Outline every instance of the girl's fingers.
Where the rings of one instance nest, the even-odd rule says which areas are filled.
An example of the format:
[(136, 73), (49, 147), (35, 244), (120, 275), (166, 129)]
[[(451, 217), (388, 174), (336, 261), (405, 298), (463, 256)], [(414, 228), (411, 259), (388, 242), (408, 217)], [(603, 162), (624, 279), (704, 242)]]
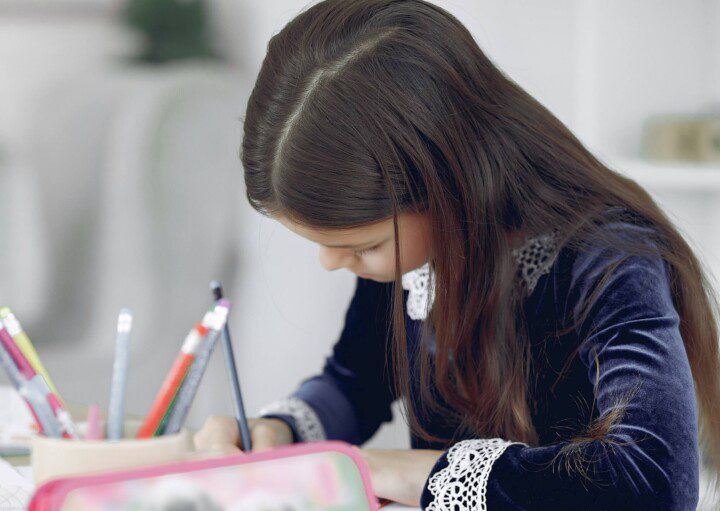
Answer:
[(236, 454), (242, 451), (234, 444), (218, 444), (210, 448), (211, 452), (218, 455), (225, 455)]
[(259, 424), (251, 430), (252, 442), (253, 451), (261, 451), (269, 449), (277, 445), (278, 444), (275, 433), (269, 426), (263, 424)]
[[(228, 450), (228, 446), (242, 448), (237, 422), (234, 418), (222, 416), (212, 416), (207, 419), (202, 427), (194, 436), (195, 448), (200, 451), (215, 451), (219, 448)], [(288, 426), (281, 421), (272, 419), (250, 419), (249, 423), (254, 451), (261, 451), (269, 449), (278, 445), (292, 443), (292, 433)]]
[(238, 445), (239, 441), (239, 434), (236, 422), (233, 418), (218, 416), (212, 416), (207, 419), (202, 427), (194, 436), (194, 442), (197, 450), (209, 450), (218, 445)]

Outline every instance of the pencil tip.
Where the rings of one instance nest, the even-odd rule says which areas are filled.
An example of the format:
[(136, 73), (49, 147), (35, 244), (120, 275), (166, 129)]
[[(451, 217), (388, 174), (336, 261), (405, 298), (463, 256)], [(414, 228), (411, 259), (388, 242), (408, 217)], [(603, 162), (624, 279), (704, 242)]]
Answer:
[(213, 294), (216, 301), (221, 299), (223, 297), (223, 293), (221, 284), (218, 280), (214, 280), (210, 282), (210, 288)]

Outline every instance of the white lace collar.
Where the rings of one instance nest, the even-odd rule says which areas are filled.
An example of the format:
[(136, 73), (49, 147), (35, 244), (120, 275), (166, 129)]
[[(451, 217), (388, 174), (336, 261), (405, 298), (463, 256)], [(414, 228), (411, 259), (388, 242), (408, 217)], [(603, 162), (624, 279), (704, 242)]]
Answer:
[[(518, 276), (523, 283), (526, 295), (532, 293), (540, 277), (548, 272), (554, 261), (558, 251), (557, 243), (558, 233), (556, 229), (548, 233), (526, 238), (523, 245), (512, 251), (517, 267)], [(408, 315), (411, 319), (418, 320), (426, 319), (434, 301), (434, 274), (428, 262), (422, 266), (403, 275), (402, 280), (402, 288), (409, 291), (406, 305)]]

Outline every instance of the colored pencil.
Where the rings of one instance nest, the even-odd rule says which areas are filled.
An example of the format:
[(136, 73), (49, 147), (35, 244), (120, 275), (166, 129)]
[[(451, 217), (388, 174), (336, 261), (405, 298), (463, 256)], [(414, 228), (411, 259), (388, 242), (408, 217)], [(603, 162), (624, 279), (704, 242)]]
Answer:
[(0, 341), (5, 349), (13, 360), (19, 371), (27, 381), (36, 391), (40, 392), (50, 407), (54, 416), (57, 418), (61, 425), (63, 436), (70, 438), (78, 438), (77, 430), (69, 414), (65, 409), (63, 404), (59, 397), (50, 389), (44, 377), (37, 373), (18, 346), (15, 344), (14, 340), (6, 328), (0, 324)]
[(135, 436), (138, 438), (149, 438), (155, 434), (177, 391), (193, 362), (199, 346), (208, 332), (206, 327), (199, 323), (188, 334), (181, 349), (154, 400), (150, 410), (145, 420)]
[[(18, 369), (10, 354), (5, 348), (4, 344), (0, 344), (0, 366), (2, 366), (15, 390), (22, 395), (21, 391), (26, 381)], [(44, 433), (46, 428), (38, 416), (33, 406), (27, 398), (23, 397), (41, 433)]]
[(221, 331), (227, 320), (230, 304), (227, 300), (221, 300), (214, 308), (210, 322), (211, 329), (206, 339), (200, 348), (196, 358), (189, 370), (187, 376), (180, 389), (165, 428), (165, 434), (174, 434), (182, 427), (198, 389), (211, 355)]
[(52, 392), (62, 401), (56, 388), (49, 374), (43, 365), (32, 343), (14, 314), (9, 307), (2, 307), (0, 310), (0, 319), (16, 343), (36, 372), (42, 376)]
[(24, 383), (19, 392), (21, 396), (27, 400), (35, 411), (39, 420), (43, 425), (43, 432), (45, 436), (56, 438), (64, 437), (69, 437), (69, 434), (65, 432), (63, 426), (58, 418), (55, 414), (48, 400), (48, 395), (49, 389), (41, 375), (37, 374), (32, 378)]
[(0, 341), (12, 358), (15, 364), (24, 377), (30, 380), (36, 373), (27, 359), (15, 342), (14, 340), (4, 325), (0, 324)]

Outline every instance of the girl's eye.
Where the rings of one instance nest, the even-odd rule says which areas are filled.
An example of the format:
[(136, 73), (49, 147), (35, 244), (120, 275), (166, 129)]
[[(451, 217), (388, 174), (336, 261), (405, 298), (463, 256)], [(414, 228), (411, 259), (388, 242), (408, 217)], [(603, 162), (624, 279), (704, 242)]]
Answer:
[(362, 256), (377, 249), (379, 246), (380, 245), (376, 245), (362, 250), (356, 251), (355, 252), (356, 255), (358, 256)]

